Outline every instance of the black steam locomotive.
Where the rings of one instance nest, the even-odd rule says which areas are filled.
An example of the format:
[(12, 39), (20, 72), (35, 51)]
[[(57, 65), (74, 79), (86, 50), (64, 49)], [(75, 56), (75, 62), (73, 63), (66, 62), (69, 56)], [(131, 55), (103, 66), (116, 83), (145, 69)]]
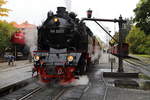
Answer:
[(41, 78), (43, 82), (48, 82), (53, 78), (60, 78), (65, 80), (69, 80), (75, 77), (75, 75), (82, 74), (84, 74), (87, 70), (89, 64), (93, 61), (99, 59), (98, 55), (96, 59), (92, 59), (95, 55), (96, 54), (97, 56), (100, 49), (100, 45), (98, 41), (89, 28), (82, 22), (78, 19), (76, 14), (72, 12), (68, 13), (65, 7), (58, 7), (57, 9), (57, 13), (53, 15), (53, 12), (49, 12), (48, 11), (47, 18), (39, 28), (38, 26), (38, 50), (34, 52), (34, 71), (37, 71)]

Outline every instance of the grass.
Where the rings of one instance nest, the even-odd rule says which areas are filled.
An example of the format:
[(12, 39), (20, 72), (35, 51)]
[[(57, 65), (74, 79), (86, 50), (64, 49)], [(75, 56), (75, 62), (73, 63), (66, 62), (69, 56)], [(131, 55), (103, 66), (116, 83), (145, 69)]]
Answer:
[(140, 73), (139, 76), (139, 78), (143, 79), (150, 80), (150, 77), (146, 75)]
[(142, 54), (135, 54), (133, 55), (146, 58), (150, 58), (150, 55)]

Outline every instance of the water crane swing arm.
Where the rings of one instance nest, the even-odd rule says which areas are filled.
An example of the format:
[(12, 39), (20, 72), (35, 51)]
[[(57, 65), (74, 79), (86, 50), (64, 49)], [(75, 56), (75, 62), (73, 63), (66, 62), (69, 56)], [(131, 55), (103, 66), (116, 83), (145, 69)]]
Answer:
[(94, 18), (84, 18), (80, 21), (82, 22), (86, 20), (87, 21), (99, 21), (108, 22), (112, 22), (117, 23), (115, 22), (122, 23), (126, 23), (126, 20), (122, 20), (118, 19), (120, 20), (116, 19), (106, 19)]
[(93, 21), (97, 24), (98, 24), (98, 26), (104, 30), (111, 38), (119, 44), (121, 43), (118, 41), (112, 36), (110, 34), (101, 24), (100, 26), (100, 22), (99, 24), (98, 21), (109, 22), (114, 22), (114, 23), (118, 22), (119, 24), (119, 26), (123, 24), (124, 23), (126, 23), (126, 20), (118, 19), (120, 20), (116, 19), (106, 19), (92, 18), (84, 18), (81, 20), (81, 24), (83, 21)]
[(95, 21), (98, 25), (99, 26), (112, 38), (115, 42), (120, 43), (112, 36), (111, 35), (102, 25), (99, 25), (101, 24), (97, 22), (97, 21)]

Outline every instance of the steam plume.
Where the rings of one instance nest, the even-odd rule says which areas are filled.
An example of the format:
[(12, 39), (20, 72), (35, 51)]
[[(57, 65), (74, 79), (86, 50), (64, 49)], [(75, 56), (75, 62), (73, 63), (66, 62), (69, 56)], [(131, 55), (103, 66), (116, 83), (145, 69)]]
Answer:
[(29, 28), (25, 29), (25, 35), (26, 45), (28, 45), (30, 49), (31, 56), (33, 56), (33, 51), (37, 49), (37, 28), (35, 27), (31, 28)]
[(77, 79), (71, 84), (74, 85), (87, 85), (89, 81), (89, 79), (87, 75), (83, 76), (79, 76), (79, 79)]
[(66, 5), (67, 10), (70, 12), (71, 10), (71, 0), (64, 0)]

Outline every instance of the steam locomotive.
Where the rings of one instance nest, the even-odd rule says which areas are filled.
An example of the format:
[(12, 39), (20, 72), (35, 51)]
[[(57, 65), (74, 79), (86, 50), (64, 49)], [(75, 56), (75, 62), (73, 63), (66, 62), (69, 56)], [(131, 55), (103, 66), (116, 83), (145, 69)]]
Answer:
[[(76, 77), (76, 75), (81, 75), (85, 74), (88, 68), (90, 63), (94, 62), (95, 60), (99, 59), (100, 55), (96, 52), (99, 52), (101, 48), (99, 42), (88, 27), (76, 17), (77, 15), (73, 12), (68, 13), (65, 7), (58, 7), (57, 10), (56, 14), (53, 14), (53, 12), (48, 12), (47, 17), (47, 18), (39, 28), (38, 26), (38, 46), (37, 51), (33, 51), (34, 57), (34, 65), (33, 72), (37, 71), (38, 74), (43, 82), (50, 82), (50, 80), (54, 78), (58, 78), (63, 80), (66, 81), (72, 79)], [(96, 57), (94, 58), (92, 60), (92, 57)]]

